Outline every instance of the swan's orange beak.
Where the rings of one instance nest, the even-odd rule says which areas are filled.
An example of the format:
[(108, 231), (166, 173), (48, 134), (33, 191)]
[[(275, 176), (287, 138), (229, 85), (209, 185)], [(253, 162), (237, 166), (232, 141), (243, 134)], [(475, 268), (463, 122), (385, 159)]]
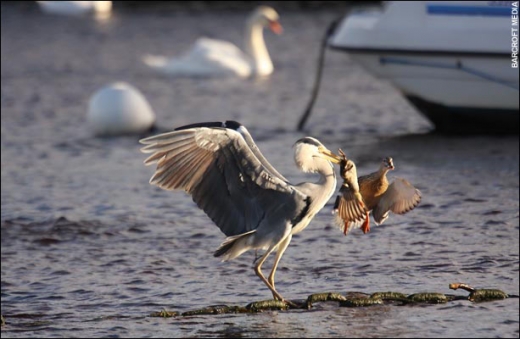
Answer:
[(283, 27), (281, 25), (278, 21), (270, 21), (269, 23), (269, 27), (273, 33), (274, 32), (276, 34), (281, 34), (283, 31)]

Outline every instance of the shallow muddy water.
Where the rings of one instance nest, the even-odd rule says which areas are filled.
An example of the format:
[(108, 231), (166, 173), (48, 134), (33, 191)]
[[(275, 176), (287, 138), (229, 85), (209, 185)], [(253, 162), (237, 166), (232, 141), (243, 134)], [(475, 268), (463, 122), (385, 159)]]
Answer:
[(359, 229), (346, 237), (332, 224), (332, 198), (305, 231), (294, 237), (280, 264), (276, 278), (278, 292), (290, 299), (305, 299), (310, 293), (358, 291), (368, 293), (391, 290), (409, 294), (428, 291), (463, 295), (467, 293), (448, 290), (448, 283), (464, 282), (479, 288), (496, 288), (519, 295), (519, 136), (444, 136), (431, 133), (431, 125), (387, 83), (376, 80), (340, 53), (328, 51), (321, 93), (304, 133), (294, 131), (311, 89), (320, 40), (326, 26), (339, 13), (330, 11), (280, 11), (284, 35), (265, 34), (276, 72), (268, 79), (250, 80), (174, 79), (152, 73), (140, 62), (144, 54), (175, 55), (185, 50), (202, 34), (240, 44), (245, 11), (193, 12), (119, 11), (109, 22), (50, 16), (2, 3), (1, 24), (1, 310), (8, 324), (2, 327), (2, 337), (497, 337), (519, 337), (519, 307), (518, 298), (477, 304), (459, 300), (442, 305), (341, 308), (332, 303), (317, 304), (311, 311), (271, 311), (262, 313), (196, 316), (165, 319), (146, 316), (163, 308), (181, 312), (215, 304), (243, 305), (272, 296), (253, 271), (254, 253), (247, 253), (233, 261), (222, 263), (211, 255), (225, 237), (183, 192), (166, 192), (148, 184), (153, 168), (142, 165), (146, 155), (139, 152), (138, 136), (95, 139), (85, 124), (88, 99), (97, 88), (114, 81), (127, 81), (142, 91), (158, 116), (158, 129), (169, 130), (188, 123), (235, 119), (246, 125), (269, 161), (293, 183), (316, 179), (295, 169), (291, 145), (303, 135), (313, 135), (334, 151), (340, 146), (356, 162), (360, 175), (374, 171), (383, 156), (393, 156), (397, 169), (389, 175), (405, 177), (423, 192), (422, 204), (404, 216), (391, 215), (383, 226), (374, 226), (366, 236)]

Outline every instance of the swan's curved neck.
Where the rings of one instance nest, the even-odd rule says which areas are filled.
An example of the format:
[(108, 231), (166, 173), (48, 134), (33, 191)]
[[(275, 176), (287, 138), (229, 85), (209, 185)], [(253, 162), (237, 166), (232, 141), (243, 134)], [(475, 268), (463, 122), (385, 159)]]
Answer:
[(273, 65), (266, 46), (263, 35), (263, 26), (257, 21), (251, 18), (247, 21), (244, 39), (244, 52), (251, 58), (253, 73), (257, 75), (267, 75), (272, 73), (273, 69)]

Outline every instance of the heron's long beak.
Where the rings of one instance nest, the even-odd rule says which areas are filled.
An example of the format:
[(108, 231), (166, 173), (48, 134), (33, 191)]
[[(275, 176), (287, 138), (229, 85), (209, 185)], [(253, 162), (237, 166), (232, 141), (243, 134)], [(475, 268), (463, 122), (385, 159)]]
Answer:
[(333, 163), (337, 164), (341, 164), (340, 163), (343, 158), (335, 154), (329, 150), (325, 148), (320, 148), (320, 152), (324, 155), (325, 155), (325, 158)]

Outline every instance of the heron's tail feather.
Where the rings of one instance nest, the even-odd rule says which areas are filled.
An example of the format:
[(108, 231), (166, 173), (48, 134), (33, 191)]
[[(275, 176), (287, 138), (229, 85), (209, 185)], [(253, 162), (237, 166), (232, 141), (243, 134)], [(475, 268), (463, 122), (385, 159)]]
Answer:
[(214, 253), (214, 257), (218, 257), (223, 256), (223, 261), (231, 260), (237, 257), (246, 251), (251, 248), (249, 238), (255, 234), (256, 230), (252, 230), (238, 235), (227, 237), (225, 240)]

